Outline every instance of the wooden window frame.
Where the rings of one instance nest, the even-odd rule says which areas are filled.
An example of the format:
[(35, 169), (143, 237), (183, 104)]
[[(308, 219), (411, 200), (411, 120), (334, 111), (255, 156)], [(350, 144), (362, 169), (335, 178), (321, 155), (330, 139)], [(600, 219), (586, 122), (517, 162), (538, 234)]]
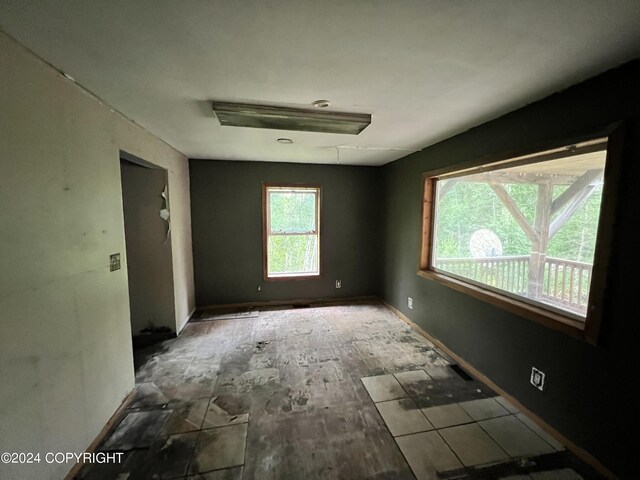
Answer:
[[(535, 145), (525, 149), (496, 156), (486, 157), (452, 167), (428, 171), (423, 174), (421, 242), (418, 272), (419, 276), (439, 283), (520, 316), (579, 338), (591, 344), (598, 345), (607, 291), (611, 248), (614, 232), (624, 146), (624, 124), (617, 123), (593, 131), (587, 134), (578, 135), (562, 140)], [(603, 187), (589, 298), (585, 322), (579, 321), (567, 314), (523, 301), (455, 275), (434, 269), (432, 265), (432, 250), (436, 204), (436, 180), (501, 168), (506, 165), (534, 163), (566, 156), (566, 146), (601, 141), (606, 141), (606, 158)]]
[[(322, 273), (321, 258), (321, 209), (322, 189), (321, 185), (314, 184), (294, 183), (272, 183), (262, 182), (262, 222), (263, 244), (263, 281), (289, 281), (312, 280), (320, 278)], [(270, 220), (268, 194), (269, 189), (278, 189), (289, 190), (304, 189), (315, 190), (316, 200), (316, 226), (314, 235), (317, 235), (318, 255), (318, 273), (269, 276), (268, 267), (268, 242), (270, 235)]]

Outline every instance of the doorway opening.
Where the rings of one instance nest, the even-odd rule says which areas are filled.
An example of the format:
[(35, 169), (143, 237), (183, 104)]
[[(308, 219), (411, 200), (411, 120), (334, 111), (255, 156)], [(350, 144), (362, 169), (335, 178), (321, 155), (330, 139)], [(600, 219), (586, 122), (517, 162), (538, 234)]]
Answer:
[(126, 261), (128, 281), (131, 327), (134, 352), (134, 364), (138, 365), (146, 355), (148, 347), (175, 336), (175, 311), (168, 190), (167, 171), (131, 155), (122, 152), (120, 161), (126, 250)]

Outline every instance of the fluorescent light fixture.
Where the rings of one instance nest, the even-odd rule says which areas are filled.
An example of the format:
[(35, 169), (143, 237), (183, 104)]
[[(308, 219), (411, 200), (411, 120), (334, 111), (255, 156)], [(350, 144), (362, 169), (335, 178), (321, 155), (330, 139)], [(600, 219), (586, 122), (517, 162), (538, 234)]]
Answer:
[(256, 105), (240, 103), (221, 102), (213, 101), (212, 106), (215, 113), (222, 126), (228, 126), (284, 130), (318, 132), (357, 135), (371, 123), (371, 114), (349, 113), (330, 111), (324, 111), (265, 105)]

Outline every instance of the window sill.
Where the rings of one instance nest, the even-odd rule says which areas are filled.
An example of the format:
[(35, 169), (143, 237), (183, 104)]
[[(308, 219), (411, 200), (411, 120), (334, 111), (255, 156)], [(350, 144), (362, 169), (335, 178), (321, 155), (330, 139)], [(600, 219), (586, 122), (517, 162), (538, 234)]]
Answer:
[(294, 281), (320, 279), (320, 273), (314, 273), (312, 274), (299, 274), (287, 275), (287, 274), (275, 276), (265, 276), (264, 281), (285, 281), (292, 280)]
[(585, 324), (574, 319), (500, 294), (431, 270), (418, 270), (417, 275), (426, 279), (436, 281), (448, 287), (461, 292), (515, 314), (543, 325), (563, 332), (591, 343), (596, 343), (585, 333)]

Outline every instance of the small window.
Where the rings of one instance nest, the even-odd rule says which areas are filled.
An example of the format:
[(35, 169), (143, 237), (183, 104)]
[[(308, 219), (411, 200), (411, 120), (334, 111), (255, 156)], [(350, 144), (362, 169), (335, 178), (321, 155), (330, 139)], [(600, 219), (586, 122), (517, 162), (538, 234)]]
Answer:
[(320, 276), (320, 242), (319, 235), (320, 201), (320, 188), (307, 186), (263, 185), (264, 220), (264, 257), (265, 279), (289, 279), (297, 277)]
[(591, 306), (591, 290), (599, 231), (607, 154), (607, 139), (600, 139), (461, 171), (425, 176), (423, 239), (420, 273), (518, 313), (531, 312), (536, 320), (542, 317), (560, 322), (577, 331), (585, 331)]

